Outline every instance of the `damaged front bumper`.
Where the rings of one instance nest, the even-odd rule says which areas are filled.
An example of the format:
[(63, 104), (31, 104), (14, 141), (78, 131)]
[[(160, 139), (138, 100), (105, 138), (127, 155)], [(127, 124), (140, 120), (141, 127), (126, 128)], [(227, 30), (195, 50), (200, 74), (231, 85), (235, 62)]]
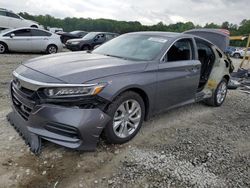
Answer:
[(7, 117), (10, 122), (25, 140), (30, 147), (32, 152), (37, 153), (41, 152), (41, 138), (49, 141), (72, 149), (90, 151), (95, 149), (100, 135), (104, 127), (111, 118), (99, 109), (84, 109), (64, 107), (55, 105), (45, 104), (43, 105), (39, 105), (34, 108), (30, 114), (27, 120), (24, 119), (14, 104), (13, 107), (13, 111)]
[(41, 141), (42, 139), (70, 148), (78, 150), (94, 150), (98, 141), (100, 135), (104, 127), (110, 119), (110, 117), (97, 107), (86, 108), (83, 104), (83, 108), (76, 106), (66, 106), (58, 104), (44, 103), (39, 103), (40, 100), (37, 96), (36, 91), (21, 87), (18, 88), (17, 84), (14, 80), (10, 87), (10, 91), (13, 111), (6, 117), (14, 127), (25, 140), (26, 144), (30, 146), (32, 152), (37, 153), (41, 152)]

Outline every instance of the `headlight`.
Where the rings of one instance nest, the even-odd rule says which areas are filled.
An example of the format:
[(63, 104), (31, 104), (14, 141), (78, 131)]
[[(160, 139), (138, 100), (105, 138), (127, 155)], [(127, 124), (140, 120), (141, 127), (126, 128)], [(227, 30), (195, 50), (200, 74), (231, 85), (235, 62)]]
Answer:
[(96, 84), (92, 86), (80, 86), (74, 87), (70, 86), (62, 87), (53, 87), (44, 89), (44, 92), (47, 97), (52, 98), (70, 97), (88, 96), (92, 95), (96, 95), (102, 91), (106, 84)]
[(79, 44), (79, 42), (69, 42), (70, 44), (75, 45)]

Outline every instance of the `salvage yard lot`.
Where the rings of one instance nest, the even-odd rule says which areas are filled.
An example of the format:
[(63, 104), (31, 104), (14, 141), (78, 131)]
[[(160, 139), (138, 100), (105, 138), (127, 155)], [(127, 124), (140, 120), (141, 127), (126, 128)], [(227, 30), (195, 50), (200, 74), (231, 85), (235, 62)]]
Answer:
[(0, 187), (148, 187), (190, 187), (194, 186), (203, 187), (250, 187), (250, 95), (234, 90), (229, 91), (228, 96), (222, 107), (216, 108), (206, 106), (201, 103), (190, 105), (161, 114), (146, 122), (137, 136), (131, 141), (126, 144), (113, 146), (100, 142), (95, 152), (77, 152), (49, 143), (45, 143), (42, 154), (38, 156), (34, 156), (15, 131), (6, 120), (6, 114), (11, 111), (8, 95), (8, 89), (11, 73), (21, 62), (40, 55), (32, 54), (8, 54), (0, 56), (0, 173)]

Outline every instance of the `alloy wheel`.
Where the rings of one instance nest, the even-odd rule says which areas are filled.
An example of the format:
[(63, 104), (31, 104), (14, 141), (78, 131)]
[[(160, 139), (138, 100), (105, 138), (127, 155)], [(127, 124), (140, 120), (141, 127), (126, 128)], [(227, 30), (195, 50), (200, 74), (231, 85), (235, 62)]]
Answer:
[(127, 100), (121, 104), (116, 111), (113, 120), (113, 128), (115, 135), (121, 138), (126, 138), (133, 134), (138, 127), (138, 126), (140, 123), (142, 115), (142, 110), (140, 104), (135, 100)]
[(0, 44), (0, 53), (4, 53), (5, 51), (5, 46), (2, 44)]
[(54, 46), (50, 46), (48, 50), (49, 54), (52, 54), (57, 53), (57, 48)]
[(227, 90), (227, 84), (225, 82), (221, 82), (220, 87), (219, 85), (216, 97), (217, 103), (221, 104), (224, 100), (226, 96)]

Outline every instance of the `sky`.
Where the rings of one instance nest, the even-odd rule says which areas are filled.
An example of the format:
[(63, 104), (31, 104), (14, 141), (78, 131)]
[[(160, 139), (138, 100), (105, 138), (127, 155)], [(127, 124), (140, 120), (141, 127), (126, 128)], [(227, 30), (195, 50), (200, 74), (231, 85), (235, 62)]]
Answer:
[(250, 19), (250, 11), (249, 6), (250, 0), (140, 0), (66, 0), (0, 0), (0, 7), (12, 10), (17, 13), (20, 12), (26, 12), (37, 15), (42, 14), (42, 15), (49, 14), (52, 16), (59, 18), (71, 17), (98, 18), (103, 18), (130, 21), (138, 21), (145, 25), (151, 25), (156, 24), (159, 22), (166, 24), (191, 21), (195, 24), (204, 25), (204, 24), (213, 22), (219, 24), (225, 21), (229, 21), (231, 23), (239, 24), (244, 19)]

